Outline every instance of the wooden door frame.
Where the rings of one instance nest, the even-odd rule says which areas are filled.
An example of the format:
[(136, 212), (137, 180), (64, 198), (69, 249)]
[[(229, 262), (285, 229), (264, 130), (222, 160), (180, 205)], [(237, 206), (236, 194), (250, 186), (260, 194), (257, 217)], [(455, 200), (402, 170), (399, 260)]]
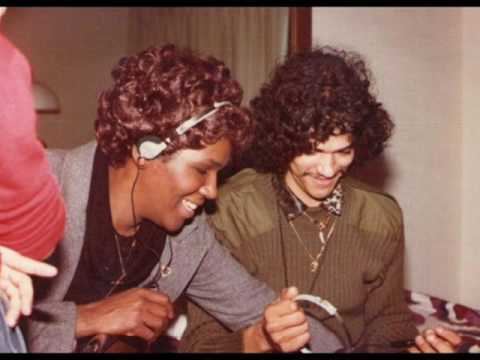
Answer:
[(312, 46), (312, 7), (289, 7), (289, 33), (288, 54), (310, 50)]

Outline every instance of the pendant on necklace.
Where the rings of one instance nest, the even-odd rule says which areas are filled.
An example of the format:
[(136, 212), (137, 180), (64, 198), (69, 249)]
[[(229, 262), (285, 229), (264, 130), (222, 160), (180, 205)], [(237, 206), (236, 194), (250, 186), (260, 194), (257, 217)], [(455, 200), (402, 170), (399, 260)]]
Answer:
[(313, 274), (314, 273), (317, 271), (319, 264), (319, 262), (317, 260), (313, 260), (310, 265), (310, 270)]
[(318, 234), (319, 239), (323, 247), (324, 246), (326, 245), (326, 240), (324, 234), (322, 230), (320, 230)]
[(322, 221), (321, 220), (318, 224), (319, 230), (322, 231), (325, 229), (327, 225)]

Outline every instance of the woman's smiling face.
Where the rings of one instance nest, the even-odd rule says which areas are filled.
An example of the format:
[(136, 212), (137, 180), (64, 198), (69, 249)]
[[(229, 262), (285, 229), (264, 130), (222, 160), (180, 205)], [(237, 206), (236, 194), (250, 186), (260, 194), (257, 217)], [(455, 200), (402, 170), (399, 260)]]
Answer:
[(229, 140), (224, 138), (199, 150), (189, 149), (183, 149), (165, 158), (160, 158), (152, 161), (148, 161), (138, 181), (139, 209), (139, 215), (155, 223), (171, 233), (180, 229), (186, 221), (194, 216), (196, 211), (209, 199), (215, 199), (217, 195), (217, 173), (229, 162), (231, 151), (231, 145)]

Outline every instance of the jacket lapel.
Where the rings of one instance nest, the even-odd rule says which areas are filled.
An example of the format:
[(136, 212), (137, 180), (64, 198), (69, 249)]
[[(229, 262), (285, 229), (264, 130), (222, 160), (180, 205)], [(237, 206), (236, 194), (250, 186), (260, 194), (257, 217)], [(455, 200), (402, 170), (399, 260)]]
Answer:
[(74, 276), (79, 261), (84, 240), (86, 221), (86, 211), (93, 167), (93, 160), (96, 147), (96, 143), (92, 142), (71, 151), (66, 154), (58, 176), (65, 202), (67, 217), (65, 231), (65, 235), (59, 245), (58, 254), (56, 265), (58, 266), (59, 270), (56, 280), (51, 282), (46, 298), (63, 299)]

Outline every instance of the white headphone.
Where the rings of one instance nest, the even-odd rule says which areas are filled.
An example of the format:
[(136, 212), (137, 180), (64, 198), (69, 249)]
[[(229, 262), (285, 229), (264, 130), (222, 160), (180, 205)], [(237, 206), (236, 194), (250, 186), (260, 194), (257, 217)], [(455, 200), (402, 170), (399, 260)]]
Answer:
[[(158, 157), (168, 146), (172, 141), (170, 137), (168, 137), (164, 140), (163, 140), (157, 136), (151, 135), (140, 138), (137, 144), (137, 147), (141, 158), (148, 160), (152, 160)], [(196, 116), (190, 118), (186, 120), (177, 127), (174, 131), (174, 135), (177, 136), (181, 135), (219, 110), (222, 106), (233, 105), (228, 101), (221, 102), (216, 102), (213, 104), (214, 108), (203, 115), (197, 118)]]
[[(343, 319), (338, 312), (336, 307), (332, 305), (329, 301), (321, 298), (321, 297), (308, 294), (300, 294), (295, 297), (294, 301), (304, 301), (312, 303), (320, 307), (327, 312), (330, 316), (335, 316), (340, 323), (345, 327)], [(303, 347), (300, 351), (303, 353), (311, 353), (312, 351), (306, 347)]]

